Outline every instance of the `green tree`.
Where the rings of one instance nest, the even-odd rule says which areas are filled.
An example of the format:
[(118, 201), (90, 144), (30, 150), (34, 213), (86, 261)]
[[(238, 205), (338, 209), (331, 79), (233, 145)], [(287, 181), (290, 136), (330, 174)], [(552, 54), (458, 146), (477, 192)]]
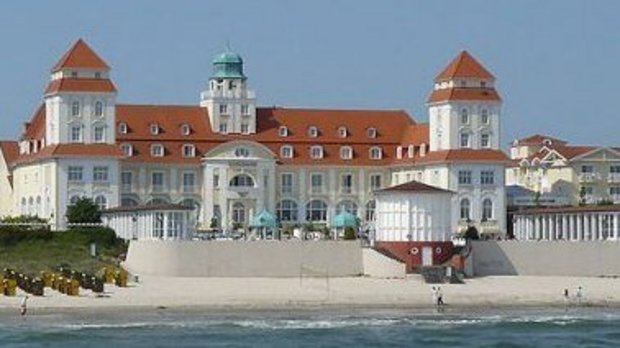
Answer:
[(76, 201), (75, 203), (68, 206), (66, 216), (69, 223), (101, 223), (101, 213), (98, 206), (89, 198), (83, 197)]

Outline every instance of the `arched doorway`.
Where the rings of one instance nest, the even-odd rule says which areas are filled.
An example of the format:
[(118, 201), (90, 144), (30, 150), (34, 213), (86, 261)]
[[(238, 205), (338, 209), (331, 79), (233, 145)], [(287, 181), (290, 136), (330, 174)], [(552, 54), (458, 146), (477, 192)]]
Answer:
[(246, 221), (246, 209), (243, 203), (239, 202), (237, 202), (233, 204), (232, 209), (232, 221), (237, 224), (245, 225)]

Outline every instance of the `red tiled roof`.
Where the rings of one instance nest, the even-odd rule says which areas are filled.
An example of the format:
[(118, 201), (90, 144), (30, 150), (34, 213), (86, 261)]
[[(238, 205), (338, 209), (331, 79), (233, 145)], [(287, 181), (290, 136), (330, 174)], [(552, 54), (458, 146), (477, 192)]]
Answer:
[(557, 146), (553, 146), (552, 149), (555, 150), (567, 159), (571, 159), (578, 156), (594, 150), (598, 147), (594, 146), (583, 146), (565, 145), (563, 146), (559, 145)]
[(428, 145), (429, 141), (429, 124), (416, 124), (408, 126), (406, 129), (401, 140), (401, 144), (404, 146), (408, 146), (410, 144), (418, 145), (424, 143)]
[(494, 79), (494, 76), (487, 70), (472, 56), (465, 50), (460, 52), (458, 56), (435, 78), (435, 81), (449, 80), (456, 77), (471, 78)]
[(437, 187), (425, 184), (421, 182), (415, 181), (411, 181), (398, 185), (393, 186), (379, 190), (375, 191), (375, 193), (394, 192), (408, 192), (431, 193), (454, 193), (451, 191), (447, 190)]
[(518, 145), (543, 145), (543, 141), (547, 140), (547, 139), (551, 141), (553, 146), (554, 145), (564, 145), (568, 142), (561, 139), (552, 137), (545, 135), (539, 134), (535, 134), (523, 138), (517, 139), (518, 143)]
[(25, 123), (25, 129), (22, 135), (22, 139), (42, 139), (45, 135), (46, 111), (45, 105), (43, 102), (37, 109), (31, 118), (29, 122)]
[(1, 149), (6, 164), (9, 166), (16, 160), (19, 155), (19, 151), (18, 142), (16, 141), (0, 141), (0, 151)]
[(492, 101), (501, 101), (501, 98), (494, 88), (480, 88), (458, 87), (452, 88), (436, 89), (431, 92), (427, 102), (429, 103), (452, 100), (469, 100)]
[(112, 93), (116, 92), (116, 88), (110, 79), (82, 78), (63, 78), (51, 81), (45, 91), (46, 94), (61, 92), (103, 92)]
[(421, 157), (418, 161), (422, 163), (437, 162), (461, 162), (465, 161), (472, 162), (503, 162), (508, 163), (510, 160), (503, 151), (499, 150), (485, 149), (480, 149), (476, 150), (472, 149), (458, 149), (454, 150), (445, 150), (429, 152), (423, 157)]
[(98, 69), (109, 69), (109, 67), (102, 58), (101, 58), (80, 38), (61, 58), (52, 69), (52, 71), (57, 71), (64, 68), (75, 68)]
[(13, 163), (18, 164), (29, 163), (44, 159), (63, 157), (70, 157), (81, 156), (88, 157), (95, 156), (120, 157), (121, 155), (120, 149), (116, 145), (102, 144), (57, 144), (55, 145), (47, 146), (36, 152), (28, 154), (21, 154)]

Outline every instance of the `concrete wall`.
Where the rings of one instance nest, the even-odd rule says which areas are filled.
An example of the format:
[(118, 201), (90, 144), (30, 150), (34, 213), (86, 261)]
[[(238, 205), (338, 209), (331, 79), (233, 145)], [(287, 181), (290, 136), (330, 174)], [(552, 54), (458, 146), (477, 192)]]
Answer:
[(336, 241), (332, 242), (292, 242), (258, 241), (248, 242), (226, 241), (131, 241), (125, 265), (130, 272), (145, 275), (192, 277), (299, 277), (300, 273), (305, 277), (327, 277), (355, 276), (363, 274), (362, 253), (359, 242)]
[(364, 275), (376, 278), (404, 278), (406, 275), (406, 264), (386, 256), (373, 249), (365, 248), (362, 251)]
[(494, 241), (478, 241), (472, 243), (471, 255), (466, 260), (466, 274), (476, 276), (500, 275), (567, 276), (613, 276), (620, 275), (620, 243), (607, 241), (595, 242), (544, 241), (538, 242)]

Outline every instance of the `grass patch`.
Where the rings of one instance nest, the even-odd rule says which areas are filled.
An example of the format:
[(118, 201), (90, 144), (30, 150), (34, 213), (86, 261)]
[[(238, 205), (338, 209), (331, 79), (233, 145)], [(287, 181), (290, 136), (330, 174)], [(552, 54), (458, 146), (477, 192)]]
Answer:
[[(116, 238), (114, 231), (106, 228), (88, 228), (46, 233), (39, 230), (33, 230), (11, 228), (10, 230), (0, 229), (0, 268), (9, 267), (29, 275), (36, 275), (45, 270), (55, 270), (59, 265), (66, 264), (72, 269), (93, 274), (100, 272), (103, 267), (113, 265), (118, 265), (119, 255), (126, 253), (127, 247), (123, 240)], [(90, 256), (90, 245), (93, 241), (97, 246), (97, 257)]]

